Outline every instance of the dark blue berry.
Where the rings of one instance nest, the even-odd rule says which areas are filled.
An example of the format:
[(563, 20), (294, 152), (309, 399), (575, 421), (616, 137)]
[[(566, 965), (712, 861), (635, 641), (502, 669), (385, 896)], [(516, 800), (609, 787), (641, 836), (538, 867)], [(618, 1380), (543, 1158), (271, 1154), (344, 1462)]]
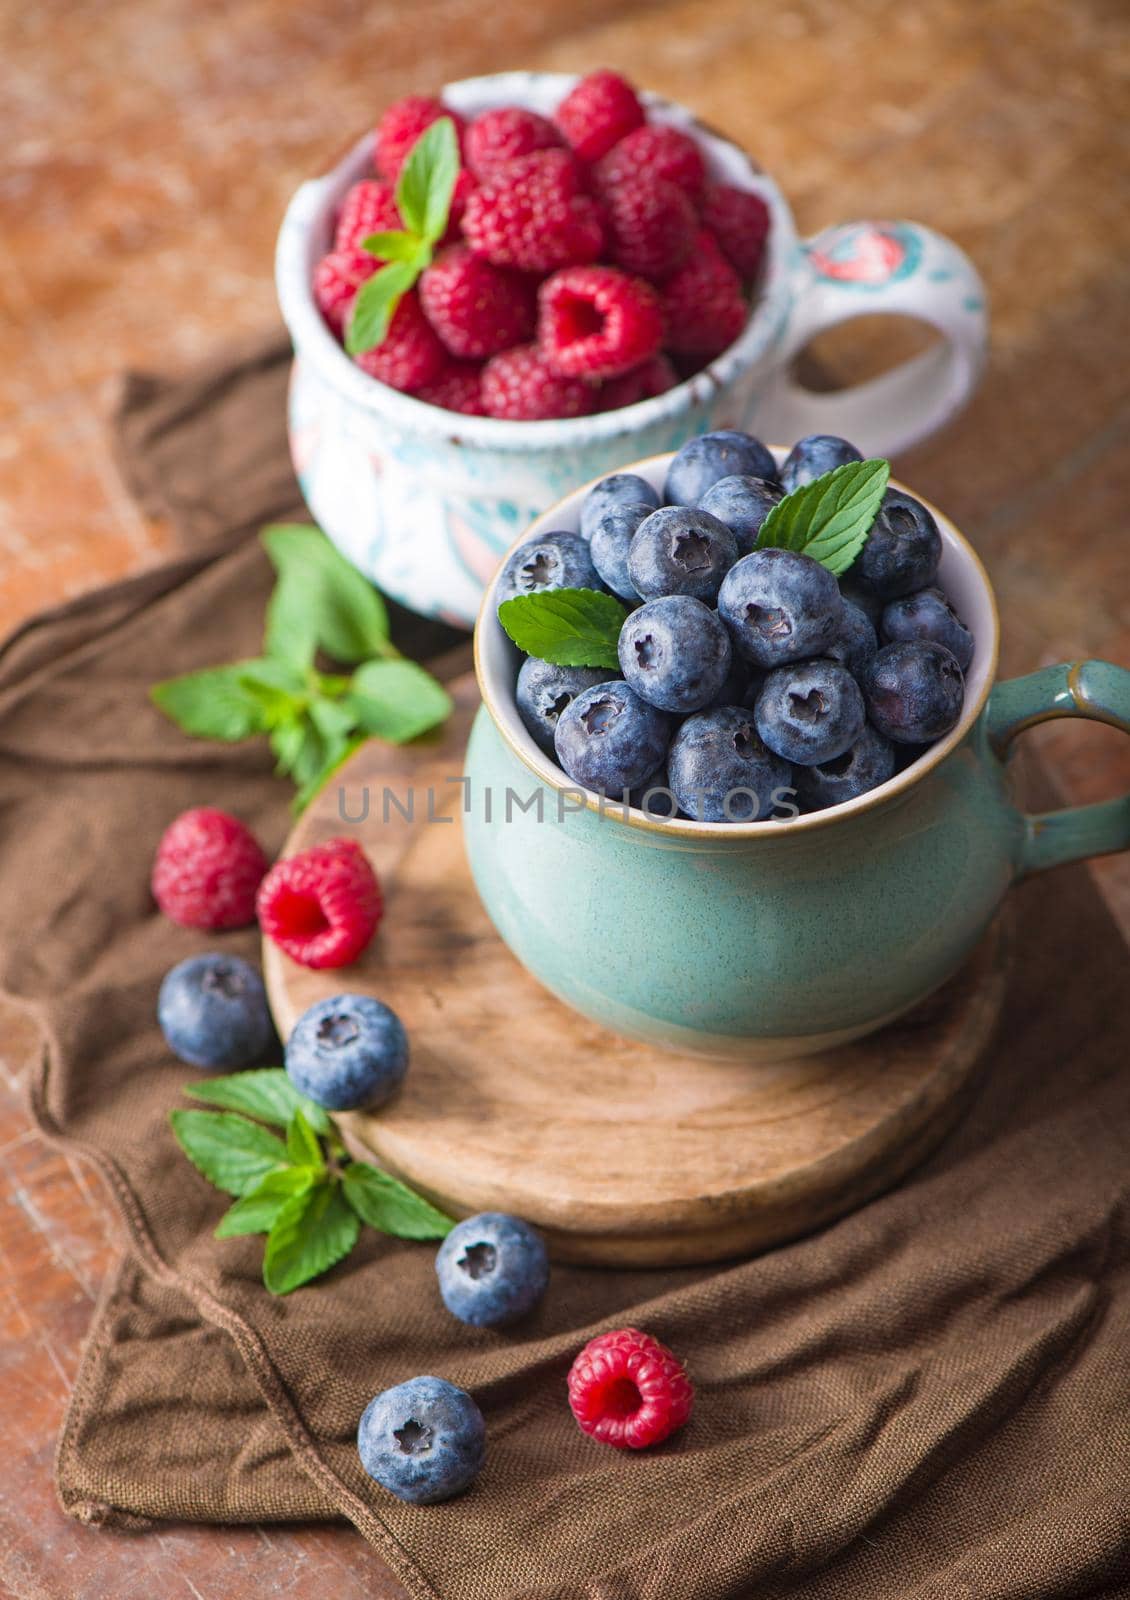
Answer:
[(639, 526), (654, 511), (652, 506), (635, 503), (609, 507), (596, 522), (590, 540), (590, 553), (593, 564), (599, 576), (612, 592), (622, 599), (636, 601), (639, 597), (628, 573), (628, 555), (633, 537)]
[(840, 630), (832, 644), (827, 647), (826, 653), (828, 657), (841, 663), (857, 679), (874, 656), (878, 648), (878, 641), (875, 628), (861, 607), (845, 599), (843, 620)]
[(625, 791), (634, 789), (660, 766), (666, 754), (671, 728), (670, 717), (638, 696), (625, 682), (618, 680), (588, 689), (573, 700), (559, 718), (555, 738), (557, 759), (568, 776), (581, 786), (612, 797), (621, 797)]
[(540, 1235), (525, 1221), (503, 1213), (487, 1212), (462, 1220), (448, 1234), (438, 1250), (435, 1264), (441, 1295), (448, 1310), (462, 1322), (479, 1327), (499, 1327), (525, 1316), (543, 1296), (548, 1282), (549, 1265), (545, 1246)]
[(895, 746), (870, 725), (865, 725), (862, 735), (849, 750), (830, 761), (810, 766), (798, 766), (794, 773), (794, 780), (801, 806), (808, 811), (816, 811), (854, 799), (887, 781), (894, 773), (896, 761)]
[(632, 540), (628, 558), (628, 576), (636, 592), (645, 600), (676, 593), (686, 594), (713, 604), (725, 575), (738, 558), (734, 536), (725, 525), (707, 513), (694, 508), (677, 506), (655, 510), (640, 524)]
[(884, 602), (881, 598), (856, 579), (853, 570), (839, 578), (841, 593), (845, 602), (857, 606), (869, 620), (876, 632), (879, 628)]
[(731, 654), (730, 667), (726, 677), (717, 693), (704, 709), (710, 709), (716, 706), (728, 706), (741, 707), (745, 703), (745, 697), (750, 687), (751, 673), (759, 669), (752, 669), (738, 655), (731, 645)]
[(423, 1375), (379, 1393), (364, 1410), (358, 1430), (358, 1453), (365, 1472), (398, 1498), (415, 1503), (432, 1503), (450, 1498), (469, 1486), (481, 1469), (485, 1457), (486, 1431), (483, 1416), (471, 1396), (444, 1379)]
[(276, 1039), (262, 979), (256, 970), (240, 957), (205, 953), (180, 962), (167, 973), (158, 992), (158, 1021), (169, 1046), (182, 1061), (205, 1068), (232, 1070), (248, 1067), (259, 1061)]
[(670, 788), (666, 762), (657, 771), (652, 774), (630, 793), (629, 804), (652, 818), (669, 818), (677, 813), (677, 802)]
[(699, 508), (714, 516), (730, 528), (736, 539), (739, 555), (749, 554), (755, 546), (762, 525), (772, 508), (782, 497), (782, 491), (776, 482), (750, 476), (737, 475), (721, 479), (710, 487), (699, 503)]
[(518, 595), (575, 587), (601, 589), (602, 585), (591, 560), (587, 541), (577, 532), (551, 531), (525, 542), (512, 552), (503, 567), (497, 590), (498, 604)]
[(880, 626), (884, 642), (917, 639), (928, 639), (940, 644), (950, 650), (964, 673), (968, 670), (974, 655), (974, 639), (970, 630), (960, 621), (945, 595), (937, 588), (929, 588), (890, 602), (883, 611)]
[(881, 648), (865, 673), (862, 686), (870, 720), (883, 735), (899, 744), (927, 744), (950, 732), (960, 719), (964, 698), (964, 678), (958, 662), (947, 648), (930, 640), (892, 642)]
[(791, 787), (791, 768), (765, 746), (757, 734), (752, 713), (736, 707), (722, 707), (689, 716), (682, 724), (672, 742), (668, 757), (668, 781), (682, 811), (694, 820), (706, 822), (751, 822), (767, 818), (779, 802), (781, 793)]
[(617, 677), (613, 669), (558, 666), (535, 657), (529, 657), (523, 663), (518, 675), (515, 698), (519, 715), (528, 732), (546, 753), (553, 754), (555, 732), (559, 717), (571, 700), (586, 689)]
[(862, 461), (863, 455), (854, 445), (837, 436), (815, 434), (804, 437), (795, 444), (780, 468), (780, 481), (786, 492), (791, 492), (844, 464)]
[(775, 480), (778, 473), (773, 455), (760, 441), (745, 433), (729, 430), (722, 430), (689, 439), (677, 452), (669, 467), (664, 488), (664, 500), (671, 505), (696, 505), (711, 486), (721, 479), (736, 475)]
[(643, 478), (631, 473), (617, 473), (600, 480), (589, 492), (583, 503), (580, 518), (580, 531), (583, 537), (590, 540), (598, 522), (606, 511), (614, 507), (641, 504), (655, 510), (660, 503), (657, 491)]
[(686, 595), (671, 595), (647, 602), (628, 616), (620, 632), (618, 648), (620, 664), (625, 680), (643, 699), (665, 711), (684, 714), (702, 709), (716, 697), (729, 673), (732, 648), (727, 630), (717, 614), (701, 601)]
[(364, 995), (345, 994), (325, 999), (308, 1008), (297, 1021), (286, 1045), (285, 1064), (288, 1077), (299, 1092), (332, 1112), (379, 1106), (389, 1100), (401, 1086), (408, 1068), (409, 1050), (405, 1029), (394, 1012), (378, 1000)]
[(854, 679), (842, 665), (829, 659), (817, 659), (778, 668), (769, 673), (755, 707), (755, 722), (762, 741), (781, 758), (797, 765), (815, 765), (843, 755), (859, 738), (864, 728), (865, 712), (862, 694)]
[(894, 599), (930, 585), (936, 576), (942, 553), (942, 539), (930, 510), (900, 490), (889, 489), (885, 495), (882, 507), (851, 570), (853, 577), (884, 599)]
[(719, 592), (718, 607), (739, 652), (749, 661), (768, 668), (824, 653), (837, 637), (843, 621), (843, 603), (835, 577), (824, 566), (801, 553), (768, 547), (742, 558), (728, 573)]

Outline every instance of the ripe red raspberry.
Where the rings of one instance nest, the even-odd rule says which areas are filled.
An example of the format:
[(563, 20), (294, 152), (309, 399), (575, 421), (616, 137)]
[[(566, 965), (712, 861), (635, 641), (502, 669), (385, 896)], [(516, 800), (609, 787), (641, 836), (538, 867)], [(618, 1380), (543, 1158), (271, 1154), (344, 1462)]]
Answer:
[(441, 241), (445, 245), (461, 241), (462, 235), (462, 219), (466, 209), (467, 202), (477, 186), (475, 176), (465, 167), (458, 172), (452, 194), (449, 210), (447, 227)]
[(620, 140), (645, 122), (644, 111), (631, 85), (622, 76), (607, 70), (600, 70), (583, 77), (557, 107), (554, 120), (579, 159), (587, 163), (596, 161), (610, 150)]
[(355, 361), (368, 375), (398, 390), (412, 392), (427, 383), (439, 373), (447, 358), (442, 344), (422, 310), (417, 291), (413, 288), (401, 298), (381, 344), (355, 357)]
[(587, 266), (564, 269), (552, 275), (539, 289), (538, 343), (551, 368), (565, 376), (595, 379), (614, 377), (631, 369), (658, 352), (664, 331), (661, 301), (649, 284), (611, 267)]
[(151, 890), (161, 912), (184, 927), (217, 929), (247, 926), (255, 920), (256, 892), (268, 868), (267, 858), (249, 829), (235, 817), (216, 808), (200, 807), (183, 812), (166, 829), (158, 845), (151, 876)]
[(602, 192), (609, 242), (608, 253), (612, 261), (626, 270), (658, 282), (669, 276), (685, 263), (691, 252), (698, 224), (694, 206), (684, 191), (670, 183), (644, 176), (628, 178)]
[(467, 415), (482, 416), (487, 414), (483, 400), (482, 381), (482, 367), (479, 363), (450, 361), (436, 377), (416, 391), (415, 397), (424, 402)]
[(374, 257), (359, 249), (330, 253), (320, 261), (315, 269), (313, 280), (314, 298), (329, 327), (340, 339), (346, 317), (359, 288), (377, 269), (379, 264)]
[(692, 258), (663, 287), (663, 300), (667, 329), (667, 348), (676, 353), (692, 355), (701, 362), (713, 359), (738, 338), (749, 316), (749, 307), (742, 296), (739, 279), (708, 231), (702, 229), (696, 237)]
[(515, 160), (499, 170), (470, 195), (463, 219), (464, 238), (474, 251), (497, 265), (544, 273), (562, 266), (596, 260), (602, 248), (603, 232), (599, 210), (592, 198), (581, 192), (581, 177), (575, 162), (567, 152), (548, 150)]
[(419, 290), (422, 308), (448, 351), (461, 358), (485, 358), (532, 338), (536, 323), (536, 290), (530, 279), (513, 271), (497, 267), (458, 244), (443, 251), (421, 276)]
[(703, 200), (702, 221), (715, 237), (722, 251), (743, 280), (747, 282), (754, 278), (760, 265), (770, 224), (770, 213), (767, 205), (760, 195), (725, 184), (709, 184), (706, 189)]
[(617, 143), (595, 166), (594, 176), (598, 189), (602, 190), (634, 178), (673, 183), (695, 201), (700, 196), (706, 176), (705, 164), (699, 147), (690, 135), (674, 127), (661, 124), (652, 124), (636, 128)]
[(507, 420), (527, 421), (582, 416), (594, 410), (596, 389), (583, 381), (556, 373), (547, 363), (536, 345), (518, 346), (494, 357), (484, 367), (482, 384), (483, 400), (488, 415)]
[(339, 968), (354, 962), (370, 942), (381, 920), (383, 905), (379, 882), (361, 846), (352, 839), (337, 838), (275, 863), (260, 885), (256, 908), (263, 933), (296, 962), (313, 969)]
[(578, 1354), (567, 1377), (570, 1408), (582, 1431), (597, 1440), (621, 1448), (641, 1449), (661, 1442), (689, 1419), (693, 1406), (693, 1388), (683, 1365), (669, 1349), (647, 1334), (631, 1327), (593, 1338)]
[(602, 384), (599, 393), (599, 406), (602, 411), (614, 410), (660, 395), (676, 385), (679, 379), (666, 355), (658, 354), (626, 373)]
[(458, 135), (461, 139), (464, 124), (461, 117), (434, 97), (410, 95), (390, 105), (379, 120), (376, 131), (375, 162), (378, 172), (389, 184), (395, 184), (404, 161), (422, 133), (434, 122), (443, 116), (452, 117)]
[(505, 163), (544, 149), (559, 147), (563, 142), (559, 131), (547, 119), (528, 109), (512, 106), (485, 111), (476, 117), (468, 126), (465, 142), (467, 164), (480, 180), (485, 179)]
[(353, 185), (347, 192), (342, 202), (336, 227), (334, 245), (335, 252), (360, 250), (364, 239), (374, 233), (401, 230), (402, 224), (391, 188), (378, 180), (364, 180)]

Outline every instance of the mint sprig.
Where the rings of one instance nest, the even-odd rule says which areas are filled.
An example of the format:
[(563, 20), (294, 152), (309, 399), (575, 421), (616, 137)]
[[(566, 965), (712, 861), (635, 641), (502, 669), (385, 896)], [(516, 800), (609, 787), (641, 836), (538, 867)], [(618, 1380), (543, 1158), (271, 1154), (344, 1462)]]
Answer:
[[(352, 1251), (363, 1224), (392, 1236), (416, 1240), (444, 1238), (454, 1221), (406, 1185), (372, 1164), (350, 1160), (333, 1118), (295, 1091), (281, 1068), (270, 1068), (214, 1077), (186, 1086), (185, 1093), (195, 1099), (239, 1110), (172, 1110), (170, 1121), (175, 1138), (196, 1169), (215, 1186), (236, 1197), (214, 1231), (219, 1239), (266, 1234), (262, 1279), (270, 1292), (281, 1296), (323, 1274)], [(262, 1121), (286, 1127), (285, 1142), (261, 1125)]]
[(498, 618), (506, 633), (522, 651), (556, 665), (618, 668), (617, 640), (629, 609), (611, 594), (585, 588), (565, 588), (515, 596), (498, 606)]
[(801, 552), (820, 563), (838, 577), (847, 571), (857, 557), (878, 514), (890, 476), (889, 461), (875, 458), (841, 465), (784, 496), (771, 508), (759, 531), (756, 549), (775, 547)]

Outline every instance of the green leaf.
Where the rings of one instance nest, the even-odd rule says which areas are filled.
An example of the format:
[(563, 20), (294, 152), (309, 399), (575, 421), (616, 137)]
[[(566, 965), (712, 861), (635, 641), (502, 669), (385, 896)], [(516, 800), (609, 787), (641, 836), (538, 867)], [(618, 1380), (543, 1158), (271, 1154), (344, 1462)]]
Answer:
[(323, 1137), (330, 1132), (331, 1122), (325, 1110), (298, 1092), (283, 1068), (264, 1068), (213, 1077), (185, 1086), (184, 1093), (195, 1100), (252, 1116), (287, 1129), (296, 1111), (301, 1111), (310, 1127)]
[(617, 644), (620, 630), (628, 614), (627, 608), (612, 595), (584, 588), (566, 588), (517, 596), (502, 603), (498, 609), (499, 620), (509, 637), (526, 653), (558, 665), (618, 668)]
[(842, 465), (785, 496), (772, 507), (761, 527), (756, 548), (776, 547), (797, 551), (817, 560), (838, 577), (848, 570), (861, 549), (883, 501), (891, 469), (886, 460), (876, 458)]
[(228, 742), (236, 742), (266, 730), (267, 722), (260, 698), (243, 682), (243, 672), (248, 663), (236, 663), (163, 681), (151, 687), (150, 696), (155, 705), (188, 735)]
[(299, 815), (333, 775), (366, 739), (366, 734), (358, 734), (346, 740), (337, 740), (331, 745), (323, 746), (326, 752), (321, 766), (302, 785), (292, 803), (292, 810)]
[(282, 1141), (260, 1125), (241, 1116), (222, 1112), (187, 1110), (173, 1110), (169, 1116), (175, 1137), (186, 1155), (208, 1181), (234, 1195), (244, 1194), (274, 1168), (288, 1164), (288, 1152)]
[(383, 341), (401, 298), (416, 281), (420, 268), (413, 261), (397, 261), (386, 265), (365, 281), (355, 296), (345, 331), (345, 348), (351, 356), (376, 348)]
[(326, 1271), (351, 1252), (359, 1233), (359, 1219), (343, 1199), (340, 1183), (335, 1179), (321, 1182), (287, 1200), (268, 1234), (263, 1265), (264, 1284), (272, 1294), (284, 1295)]
[(354, 672), (351, 688), (342, 703), (365, 731), (395, 744), (402, 744), (443, 723), (452, 712), (453, 703), (447, 691), (434, 677), (418, 664), (405, 660), (366, 662)]
[(286, 1145), (289, 1158), (296, 1166), (320, 1169), (325, 1165), (319, 1140), (301, 1109), (296, 1109), (287, 1129)]
[(315, 1170), (293, 1167), (271, 1172), (230, 1207), (214, 1231), (215, 1238), (224, 1238), (269, 1232), (288, 1200), (304, 1191), (317, 1181), (318, 1175)]
[(276, 774), (281, 776), (290, 773), (299, 759), (307, 737), (307, 723), (304, 716), (296, 716), (291, 719), (277, 724), (271, 729), (270, 736), (271, 749), (276, 758)]
[(432, 1239), (445, 1237), (455, 1222), (397, 1179), (369, 1164), (355, 1162), (344, 1168), (343, 1180), (345, 1198), (363, 1222), (384, 1233), (410, 1239)]
[(417, 139), (401, 169), (395, 192), (397, 209), (407, 228), (430, 244), (436, 242), (446, 230), (451, 201), (460, 166), (460, 157), (454, 122), (450, 117), (441, 117), (431, 124)]
[(306, 672), (318, 646), (336, 660), (350, 664), (385, 654), (389, 650), (387, 609), (378, 591), (344, 558), (317, 528), (301, 525), (276, 525), (264, 529), (261, 537), (279, 577), (267, 611), (266, 653)]
[(346, 739), (356, 728), (358, 718), (343, 699), (332, 699), (319, 697), (310, 701), (308, 710), (310, 719), (328, 747), (339, 741)]
[(395, 230), (371, 234), (361, 241), (361, 248), (384, 262), (421, 262), (421, 268), (428, 263), (421, 258), (430, 253), (427, 247), (415, 233)]

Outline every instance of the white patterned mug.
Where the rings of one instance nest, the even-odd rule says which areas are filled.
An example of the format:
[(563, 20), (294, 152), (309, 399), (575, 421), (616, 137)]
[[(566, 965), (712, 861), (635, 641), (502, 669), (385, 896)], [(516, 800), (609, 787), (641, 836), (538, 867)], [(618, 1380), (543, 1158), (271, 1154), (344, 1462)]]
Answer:
[[(790, 441), (812, 431), (846, 435), (868, 454), (892, 455), (936, 430), (967, 401), (985, 359), (987, 328), (984, 287), (970, 260), (951, 240), (912, 222), (860, 222), (837, 226), (802, 242), (781, 191), (735, 145), (705, 128), (683, 108), (648, 95), (649, 117), (684, 128), (699, 142), (712, 177), (760, 193), (771, 210), (771, 228), (755, 308), (739, 340), (698, 374), (658, 397), (615, 411), (574, 419), (520, 423), (465, 416), (420, 402), (371, 379), (350, 360), (325, 325), (310, 291), (313, 268), (330, 247), (335, 213), (345, 191), (371, 168), (369, 134), (326, 176), (301, 185), (287, 211), (277, 244), (276, 275), (279, 302), (296, 350), (288, 407), (292, 458), (311, 514), (337, 546), (383, 591), (416, 612), (470, 627), (500, 557), (526, 525), (576, 485), (616, 469), (622, 462), (671, 450), (693, 435), (721, 427), (752, 429), (765, 438)], [(906, 315), (936, 327), (942, 342), (883, 376), (834, 394), (815, 394), (799, 388), (789, 373), (792, 357), (819, 332), (865, 313)], [(454, 82), (443, 91), (446, 102), (463, 115), (514, 102), (548, 114), (576, 80), (559, 74), (508, 73)]]

